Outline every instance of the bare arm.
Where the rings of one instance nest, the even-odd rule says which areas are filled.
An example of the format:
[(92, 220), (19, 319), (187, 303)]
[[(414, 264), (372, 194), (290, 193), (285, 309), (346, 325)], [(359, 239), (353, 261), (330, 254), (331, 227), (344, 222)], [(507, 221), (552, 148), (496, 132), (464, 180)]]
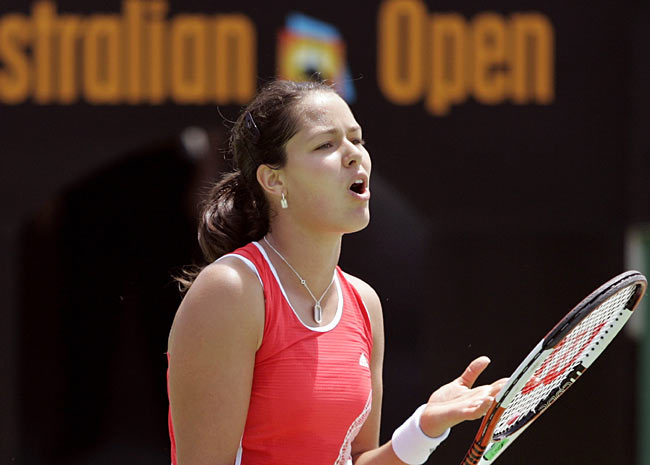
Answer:
[[(459, 378), (435, 391), (430, 397), (421, 418), (420, 427), (424, 433), (431, 437), (438, 437), (448, 428), (464, 421), (481, 418), (486, 412), (494, 397), (502, 387), (505, 380), (500, 380), (491, 384), (473, 388), (475, 381), (489, 363), (488, 357), (479, 357), (470, 364)], [(401, 465), (405, 464), (394, 453), (391, 440), (379, 447), (379, 436), (382, 394), (382, 369), (384, 349), (384, 336), (381, 303), (374, 290), (361, 280), (348, 275), (348, 279), (352, 282), (362, 297), (369, 311), (373, 330), (373, 354), (371, 363), (373, 394), (372, 412), (352, 445), (352, 455), (355, 465)]]
[(177, 449), (178, 465), (196, 465), (200, 464), (229, 465), (234, 462), (245, 424), (250, 397), (255, 353), (261, 342), (264, 320), (264, 301), (262, 288), (255, 274), (236, 259), (226, 259), (203, 270), (185, 297), (176, 315), (169, 338), (170, 367), (169, 375), (170, 404)]

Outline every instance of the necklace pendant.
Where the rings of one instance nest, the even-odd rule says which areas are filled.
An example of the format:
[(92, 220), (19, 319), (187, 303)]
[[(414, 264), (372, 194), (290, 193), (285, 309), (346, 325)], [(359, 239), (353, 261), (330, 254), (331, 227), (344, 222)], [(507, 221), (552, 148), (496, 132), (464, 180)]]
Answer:
[(316, 323), (321, 323), (322, 319), (322, 309), (320, 303), (316, 303), (314, 307), (314, 319)]

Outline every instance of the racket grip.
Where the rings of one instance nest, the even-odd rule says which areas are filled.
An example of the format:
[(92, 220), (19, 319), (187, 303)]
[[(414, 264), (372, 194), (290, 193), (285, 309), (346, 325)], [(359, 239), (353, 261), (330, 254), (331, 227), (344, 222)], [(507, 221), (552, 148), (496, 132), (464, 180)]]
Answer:
[(463, 460), (462, 465), (476, 465), (480, 460), (485, 452), (486, 446), (482, 445), (480, 441), (475, 440)]
[(497, 423), (504, 410), (500, 408), (500, 404), (495, 401), (486, 414), (483, 419), (478, 433), (476, 437), (460, 465), (477, 465), (483, 456), (486, 449), (492, 438), (493, 433)]

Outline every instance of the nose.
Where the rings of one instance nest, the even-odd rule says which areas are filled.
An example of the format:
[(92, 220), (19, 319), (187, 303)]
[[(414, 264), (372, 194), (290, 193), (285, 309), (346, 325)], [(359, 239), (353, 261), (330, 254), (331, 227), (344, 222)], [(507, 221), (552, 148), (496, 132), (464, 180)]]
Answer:
[(344, 166), (353, 166), (361, 163), (363, 156), (360, 146), (355, 144), (350, 141), (347, 141), (346, 144), (348, 147), (346, 151), (345, 155), (343, 159)]

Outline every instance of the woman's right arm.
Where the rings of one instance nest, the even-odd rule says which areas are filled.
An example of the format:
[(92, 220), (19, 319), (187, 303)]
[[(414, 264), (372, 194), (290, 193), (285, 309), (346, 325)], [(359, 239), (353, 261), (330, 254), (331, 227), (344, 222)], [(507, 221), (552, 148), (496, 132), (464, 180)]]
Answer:
[(234, 463), (245, 424), (251, 391), (255, 353), (261, 343), (264, 323), (264, 295), (257, 276), (237, 258), (227, 258), (204, 269), (199, 275), (185, 297), (175, 317), (169, 339), (169, 391), (172, 421), (175, 435), (178, 465), (196, 465), (201, 464), (230, 465)]

